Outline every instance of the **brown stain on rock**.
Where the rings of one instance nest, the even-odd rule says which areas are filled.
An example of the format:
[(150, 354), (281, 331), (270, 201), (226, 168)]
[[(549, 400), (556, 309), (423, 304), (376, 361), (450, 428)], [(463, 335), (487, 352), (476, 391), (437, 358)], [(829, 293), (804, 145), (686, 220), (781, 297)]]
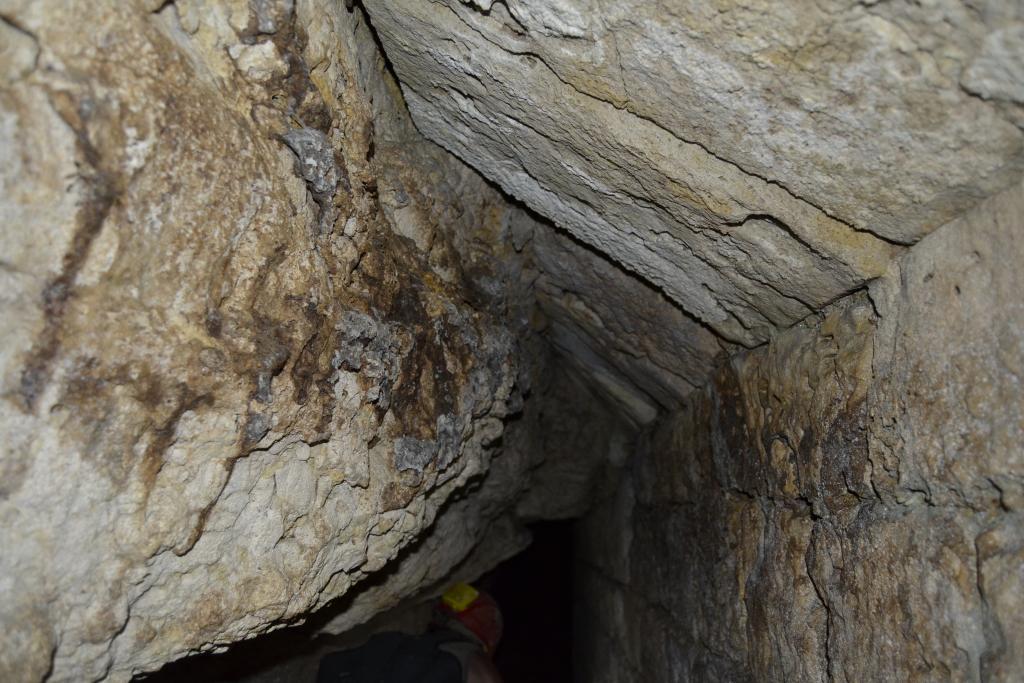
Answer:
[(99, 151), (90, 139), (87, 127), (88, 114), (80, 103), (74, 102), (66, 92), (53, 92), (50, 97), (53, 108), (75, 134), (77, 148), (82, 160), (80, 178), (85, 186), (84, 197), (76, 218), (78, 224), (69, 247), (63, 256), (61, 271), (44, 286), (42, 294), (43, 327), (25, 362), (20, 378), (19, 389), (22, 407), (27, 412), (34, 411), (37, 401), (49, 382), (52, 364), (62, 346), (62, 324), (73, 294), (77, 275), (88, 257), (91, 245), (99, 234), (121, 190), (119, 177), (107, 168)]
[(167, 417), (152, 430), (152, 435), (139, 464), (140, 475), (147, 493), (152, 491), (157, 477), (164, 464), (166, 451), (173, 445), (178, 425), (183, 415), (202, 407), (213, 406), (213, 397), (209, 394), (196, 394), (186, 383), (180, 382), (170, 392), (172, 406)]
[[(192, 380), (168, 380), (139, 362), (104, 367), (98, 359), (87, 357), (75, 360), (65, 381), (55, 410), (68, 415), (68, 428), (86, 436), (83, 442), (85, 456), (93, 460), (115, 481), (121, 481), (131, 472), (136, 472), (141, 479), (148, 496), (164, 463), (166, 451), (173, 446), (178, 425), (185, 413), (215, 406), (214, 393), (200, 387), (202, 383)], [(135, 445), (142, 441), (145, 445), (139, 458), (134, 457)], [(130, 427), (119, 426), (126, 415), (130, 415)]]
[(314, 301), (308, 301), (302, 309), (310, 332), (295, 356), (290, 371), (290, 375), (293, 386), (293, 401), (300, 406), (305, 406), (311, 402), (320, 404), (319, 418), (314, 429), (319, 433), (326, 433), (330, 427), (336, 403), (331, 380), (334, 370), (331, 364), (332, 348), (331, 322), (328, 315), (318, 310)]
[(869, 481), (868, 461), (869, 457), (867, 438), (868, 422), (868, 408), (866, 400), (860, 399), (844, 407), (827, 427), (827, 431), (821, 438), (821, 447), (828, 456), (822, 462), (821, 482), (826, 505), (834, 512), (854, 506), (873, 496)]
[(418, 492), (418, 488), (405, 486), (396, 481), (386, 482), (382, 490), (380, 500), (380, 508), (381, 512), (387, 512), (403, 508), (408, 505)]
[(449, 331), (452, 321), (430, 315), (427, 301), (433, 294), (424, 274), (425, 267), (404, 241), (392, 235), (379, 235), (374, 241), (370, 253), (360, 262), (360, 274), (372, 296), (372, 308), (383, 312), (384, 319), (396, 325), (406, 337), (397, 380), (393, 389), (389, 408), (399, 425), (396, 434), (426, 439), (435, 439), (437, 418), (456, 410), (459, 381), (464, 378), (459, 368), (451, 366), (450, 359), (465, 358), (471, 350), (454, 348)]

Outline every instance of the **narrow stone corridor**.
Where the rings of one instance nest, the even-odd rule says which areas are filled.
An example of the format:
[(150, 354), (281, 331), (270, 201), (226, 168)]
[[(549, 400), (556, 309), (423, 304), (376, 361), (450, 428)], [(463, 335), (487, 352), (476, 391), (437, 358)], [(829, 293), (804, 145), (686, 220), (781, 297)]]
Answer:
[(713, 0), (0, 0), (0, 681), (315, 681), (320, 660), (388, 633), (421, 634), (433, 628), (448, 588), (468, 581), (495, 598), (505, 617), (502, 644), (473, 643), (507, 683), (674, 681), (1016, 681), (1024, 679), (1024, 58), (1024, 6), (1015, 0)]

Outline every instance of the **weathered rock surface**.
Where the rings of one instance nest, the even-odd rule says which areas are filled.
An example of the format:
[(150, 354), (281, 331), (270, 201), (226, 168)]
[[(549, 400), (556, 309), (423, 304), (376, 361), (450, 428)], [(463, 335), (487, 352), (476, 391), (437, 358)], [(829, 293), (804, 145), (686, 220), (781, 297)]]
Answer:
[[(430, 548), (430, 566), (384, 585), (392, 602), (445, 577), (496, 524), (509, 527), (479, 559), (483, 566), (523, 546), (514, 505), (543, 453), (506, 457), (504, 479), (492, 470), (509, 415), (518, 412), (542, 363), (527, 328), (530, 298), (509, 238), (508, 203), (471, 171), (414, 131), (361, 14), (329, 0), (286, 2), (0, 2), (0, 94), (2, 257), (0, 528), (0, 680), (123, 680), (193, 651), (213, 649), (302, 617), (391, 565), (413, 545)], [(447, 500), (489, 471), (496, 484), (451, 503), (433, 538), (420, 541)], [(371, 593), (345, 616), (350, 625), (389, 605)]]
[(1021, 542), (1024, 426), (1020, 365), (1024, 358), (1024, 311), (1020, 300), (1024, 187), (1016, 186), (925, 238), (872, 287), (871, 298), (857, 296), (780, 336), (765, 347), (736, 356), (680, 411), (663, 421), (619, 489), (586, 523), (582, 545), (580, 662), (584, 681), (664, 680), (896, 680), (1015, 681), (1024, 676), (1024, 644), (1019, 616), (1024, 547)]

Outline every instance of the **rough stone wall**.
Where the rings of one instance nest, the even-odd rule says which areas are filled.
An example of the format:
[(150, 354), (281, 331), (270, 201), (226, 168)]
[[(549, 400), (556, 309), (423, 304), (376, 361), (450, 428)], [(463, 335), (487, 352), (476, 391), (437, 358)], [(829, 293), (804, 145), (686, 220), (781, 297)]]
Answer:
[[(0, 319), (0, 681), (123, 679), (197, 650), (211, 650), (301, 618), (372, 577), (379, 594), (354, 603), (349, 625), (430, 584), (468, 556), (496, 519), (510, 527), (481, 562), (518, 549), (524, 540), (509, 511), (522, 488), (474, 486), (505, 446), (530, 437), (504, 433), (544, 365), (528, 324), (529, 288), (509, 238), (508, 204), (473, 172), (415, 132), (361, 13), (332, 0), (124, 2), (0, 1)], [(429, 568), (408, 575), (392, 568), (414, 546), (431, 548)], [(420, 541), (442, 509), (459, 542)], [(505, 480), (526, 481), (542, 454), (510, 459)]]
[(651, 430), (627, 478), (584, 522), (579, 538), (577, 656), (579, 680), (880, 681), (1015, 681), (1024, 678), (1024, 498), (1024, 393), (1024, 313), (1021, 233), (1024, 223), (1024, 188), (1017, 185), (925, 238), (871, 287), (770, 341), (723, 364), (707, 387)]
[[(524, 545), (523, 520), (580, 514), (596, 491), (607, 499), (584, 533), (587, 674), (593, 679), (1012, 678), (1021, 676), (1021, 389), (1020, 174), (1024, 165), (1023, 6), (1011, 0), (720, 2), (458, 0), (0, 0), (0, 680), (120, 680), (196, 651), (210, 651), (333, 607), (327, 630), (343, 630), (456, 574), (469, 577)], [(610, 486), (637, 428), (646, 426), (645, 449), (620, 487)], [(516, 208), (426, 134), (541, 215)], [(1008, 186), (1014, 188), (943, 228), (936, 228)]]

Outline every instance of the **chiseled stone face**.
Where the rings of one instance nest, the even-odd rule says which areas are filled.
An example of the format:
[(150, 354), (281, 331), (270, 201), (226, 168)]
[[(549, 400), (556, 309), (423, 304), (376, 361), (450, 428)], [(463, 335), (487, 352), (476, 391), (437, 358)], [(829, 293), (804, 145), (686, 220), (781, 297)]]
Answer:
[(404, 87), (409, 106), (420, 129), (537, 211), (662, 290), (674, 302), (729, 340), (752, 346), (882, 272), (894, 244), (909, 244), (1019, 177), (1024, 159), (1024, 122), (1017, 79), (1024, 53), (1019, 37), (1024, 8), (1013, 0), (986, 2), (801, 2), (528, 0), (488, 3), (459, 1), (367, 0), (365, 6)]
[(1024, 214), (1024, 187), (1018, 184), (923, 239), (871, 288), (871, 299), (855, 296), (756, 350), (735, 355), (683, 409), (660, 420), (648, 451), (639, 454), (634, 474), (584, 524), (578, 661), (586, 681), (654, 680), (896, 680), (1017, 681), (1024, 675), (1020, 588), (1024, 557), (1020, 531), (1024, 516), (1024, 470), (1020, 438), (1024, 419), (1019, 370), (1024, 354), (1020, 231)]

